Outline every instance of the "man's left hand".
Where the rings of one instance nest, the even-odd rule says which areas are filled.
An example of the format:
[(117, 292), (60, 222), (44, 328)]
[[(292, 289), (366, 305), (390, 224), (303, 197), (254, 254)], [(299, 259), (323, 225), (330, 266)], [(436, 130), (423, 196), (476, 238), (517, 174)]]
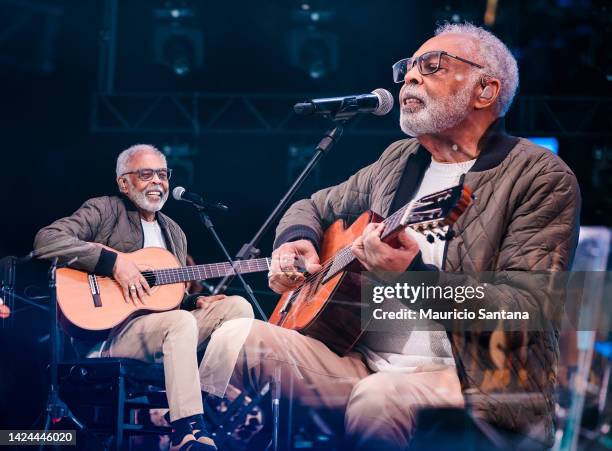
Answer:
[(362, 234), (352, 243), (351, 250), (366, 269), (371, 272), (404, 272), (410, 264), (419, 251), (419, 247), (416, 241), (414, 240), (403, 229), (397, 236), (400, 243), (400, 248), (396, 249), (381, 241), (381, 235), (384, 231), (385, 225), (381, 223), (372, 223), (367, 225)]
[(201, 296), (197, 298), (196, 303), (196, 308), (202, 308), (208, 303), (215, 302), (223, 299), (227, 296), (223, 294), (218, 294), (220, 295), (205, 296)]

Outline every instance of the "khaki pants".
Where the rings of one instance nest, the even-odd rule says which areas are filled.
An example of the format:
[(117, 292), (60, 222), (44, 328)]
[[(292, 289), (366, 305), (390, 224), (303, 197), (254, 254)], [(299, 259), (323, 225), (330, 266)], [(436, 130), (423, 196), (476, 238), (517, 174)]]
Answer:
[(171, 421), (197, 414), (203, 413), (197, 358), (197, 350), (202, 347), (216, 329), (226, 321), (238, 318), (253, 318), (252, 308), (246, 300), (238, 296), (230, 296), (220, 300), (207, 302), (203, 307), (190, 312), (182, 310), (175, 310), (157, 313), (151, 313), (137, 317), (123, 324), (112, 332), (105, 356), (133, 358), (149, 362), (163, 363), (167, 395)]
[(225, 388), (222, 375), (214, 374), (227, 367), (227, 362), (218, 360), (233, 355), (236, 339), (243, 330), (251, 330), (243, 341), (232, 372), (228, 375), (230, 384), (242, 389), (257, 390), (280, 373), (281, 397), (297, 399), (304, 405), (327, 410), (339, 420), (344, 422), (346, 438), (351, 449), (406, 449), (411, 434), (417, 410), (422, 407), (463, 406), (463, 399), (456, 371), (453, 367), (438, 366), (424, 367), (413, 373), (371, 373), (357, 352), (341, 357), (334, 353), (321, 342), (293, 331), (256, 320), (238, 320), (226, 323), (212, 336), (200, 369), (203, 390), (216, 395), (222, 395)]

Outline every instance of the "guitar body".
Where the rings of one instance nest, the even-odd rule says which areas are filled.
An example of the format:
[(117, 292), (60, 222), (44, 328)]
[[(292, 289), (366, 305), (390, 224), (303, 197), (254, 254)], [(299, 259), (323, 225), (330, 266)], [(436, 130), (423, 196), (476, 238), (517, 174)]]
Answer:
[[(353, 264), (344, 271), (341, 271), (325, 283), (321, 283), (322, 277), (317, 277), (312, 283), (303, 285), (301, 290), (288, 292), (283, 294), (268, 322), (287, 328), (296, 330), (305, 335), (318, 339), (339, 355), (344, 355), (352, 349), (363, 332), (361, 325), (361, 297), (359, 281), (359, 265)], [(343, 220), (336, 221), (325, 231), (319, 261), (324, 262), (332, 258), (340, 250), (350, 245), (359, 236), (370, 222), (380, 222), (381, 218), (369, 211), (360, 215), (354, 223), (348, 228)], [(284, 305), (290, 305), (289, 310), (283, 314), (282, 310)]]
[[(57, 298), (60, 311), (59, 317), (60, 323), (66, 332), (73, 337), (84, 339), (104, 339), (112, 328), (138, 312), (160, 312), (176, 308), (184, 297), (185, 283), (178, 283), (152, 286), (152, 295), (145, 298), (146, 304), (126, 302), (120, 285), (112, 278), (92, 275), (76, 269), (64, 268), (56, 272), (57, 288)], [(172, 253), (162, 248), (149, 247), (130, 253), (122, 253), (114, 251), (134, 262), (142, 272), (164, 268), (181, 268), (180, 264)], [(96, 288), (91, 285), (97, 283), (97, 295), (95, 295)]]
[(364, 213), (349, 227), (341, 220), (335, 222), (325, 231), (320, 253), (321, 269), (310, 275), (295, 289), (282, 295), (269, 321), (279, 326), (295, 330), (305, 335), (318, 339), (339, 355), (345, 355), (354, 347), (367, 325), (361, 323), (362, 311), (360, 281), (363, 268), (351, 250), (351, 244), (361, 235), (369, 223), (383, 223), (384, 227), (380, 236), (381, 240), (396, 249), (400, 246), (397, 235), (407, 227), (426, 236), (429, 241), (440, 239), (452, 239), (454, 232), (442, 228), (452, 226), (472, 201), (473, 197), (470, 188), (461, 184), (422, 197), (407, 204), (385, 219), (369, 211)]

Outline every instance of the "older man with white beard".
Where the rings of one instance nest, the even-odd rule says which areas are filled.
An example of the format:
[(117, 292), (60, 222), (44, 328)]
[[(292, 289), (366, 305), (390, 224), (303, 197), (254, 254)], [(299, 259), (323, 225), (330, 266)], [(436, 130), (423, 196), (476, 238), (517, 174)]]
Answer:
[[(478, 196), (454, 226), (455, 240), (431, 242), (409, 229), (399, 235), (400, 248), (393, 248), (380, 240), (383, 226), (371, 223), (352, 245), (352, 252), (369, 272), (433, 271), (500, 271), (561, 270), (569, 268), (575, 247), (580, 199), (576, 180), (570, 169), (556, 156), (526, 140), (505, 135), (502, 122), (518, 87), (518, 64), (504, 44), (490, 32), (470, 24), (448, 25), (441, 28), (411, 56), (393, 65), (394, 82), (403, 83), (399, 96), (401, 109), (400, 126), (406, 134), (416, 137), (392, 143), (377, 161), (338, 185), (324, 189), (290, 207), (277, 228), (269, 284), (276, 293), (291, 291), (304, 280), (297, 261), (311, 273), (321, 268), (318, 255), (323, 230), (337, 219), (352, 220), (368, 209), (386, 217), (410, 201), (464, 181)], [(478, 417), (521, 438), (530, 436), (534, 449), (552, 445), (552, 394), (558, 350), (555, 333), (543, 332), (527, 342), (511, 366), (496, 372), (477, 358), (489, 352), (489, 347), (472, 353), (479, 340), (458, 340), (435, 323), (427, 330), (410, 331), (401, 322), (390, 322), (387, 332), (366, 331), (352, 353), (340, 358), (323, 343), (296, 332), (258, 321), (231, 320), (214, 334), (201, 367), (202, 388), (212, 394), (221, 396), (228, 383), (257, 390), (280, 370), (282, 395), (326, 411), (343, 421), (349, 449), (406, 449), (412, 434), (417, 411), (425, 407), (464, 406), (464, 393), (481, 394), (488, 403), (471, 407)], [(521, 390), (541, 393), (544, 404), (523, 403), (520, 407), (488, 397), (491, 386), (500, 389), (516, 379)], [(533, 304), (538, 301), (519, 293), (513, 302)], [(439, 440), (432, 449), (448, 449)], [(251, 327), (243, 343), (238, 337)], [(454, 449), (462, 449), (461, 443), (453, 443)]]
[[(122, 287), (126, 302), (146, 306), (150, 287), (135, 263), (120, 254), (97, 245), (101, 244), (124, 253), (148, 247), (162, 247), (173, 253), (182, 265), (186, 265), (187, 245), (185, 234), (172, 219), (160, 212), (168, 197), (171, 172), (167, 167), (165, 156), (151, 145), (135, 145), (122, 152), (117, 158), (116, 179), (119, 190), (123, 196), (106, 196), (89, 199), (72, 215), (58, 220), (39, 231), (34, 242), (37, 253), (45, 258), (58, 256), (63, 262), (78, 257), (72, 266), (95, 274), (113, 277)], [(249, 303), (241, 297), (220, 295), (212, 297), (186, 296), (182, 305), (194, 311), (174, 310), (156, 313), (145, 313), (127, 320), (113, 329), (105, 341), (72, 340), (78, 354), (89, 357), (126, 357), (151, 362), (163, 362), (170, 418), (173, 428), (171, 449), (210, 450), (217, 449), (207, 436), (203, 418), (203, 408), (198, 369), (197, 352), (224, 321), (240, 318), (253, 318), (253, 312)]]

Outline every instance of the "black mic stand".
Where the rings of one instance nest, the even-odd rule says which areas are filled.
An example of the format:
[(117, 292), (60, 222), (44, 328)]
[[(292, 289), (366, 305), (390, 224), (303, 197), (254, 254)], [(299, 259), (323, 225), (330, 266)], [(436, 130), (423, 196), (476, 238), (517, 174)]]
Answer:
[[(240, 272), (238, 267), (235, 264), (230, 255), (216, 231), (212, 222), (212, 221), (206, 211), (205, 207), (195, 205), (201, 221), (211, 234), (227, 260), (234, 269), (235, 274), (237, 275), (243, 286), (246, 293), (250, 299), (251, 303), (255, 306), (259, 314), (264, 321), (268, 319), (254, 295), (253, 291)], [(217, 294), (214, 291), (213, 294)]]
[[(322, 157), (332, 149), (342, 135), (346, 124), (358, 113), (356, 106), (349, 105), (336, 113), (332, 118), (334, 124), (333, 128), (327, 130), (324, 136), (316, 146), (315, 152), (309, 162), (303, 170), (253, 237), (249, 242), (243, 245), (239, 252), (235, 255), (235, 260), (244, 260), (256, 258), (260, 255), (260, 251), (257, 247), (260, 241), (287, 206), (289, 202), (302, 185)], [(230, 275), (223, 278), (216, 286), (212, 294), (217, 294), (223, 292), (228, 288), (232, 281), (234, 276)]]
[[(250, 241), (244, 245), (236, 255), (235, 260), (245, 260), (255, 258), (260, 255), (260, 250), (256, 247), (260, 241), (287, 206), (289, 202), (302, 185), (322, 157), (329, 152), (341, 137), (343, 133), (345, 125), (358, 113), (356, 105), (346, 105), (343, 109), (339, 110), (332, 118), (334, 126), (328, 130), (315, 148), (315, 152), (306, 166)], [(275, 372), (275, 376), (270, 381), (274, 391), (272, 395), (273, 427), (272, 438), (266, 449), (279, 450), (279, 444), (278, 435), (279, 431), (280, 401), (280, 372)], [(223, 278), (216, 286), (213, 294), (224, 292), (231, 283), (234, 276), (230, 275)], [(263, 318), (267, 320), (265, 314), (259, 309)], [(250, 293), (250, 286), (246, 293)]]
[[(44, 433), (48, 432), (52, 422), (56, 423), (63, 418), (69, 418), (82, 432), (86, 427), (75, 417), (66, 404), (59, 396), (58, 369), (59, 351), (58, 327), (57, 323), (58, 311), (56, 281), (56, 269), (67, 266), (71, 263), (76, 260), (76, 258), (63, 265), (58, 265), (58, 259), (56, 256), (52, 261), (49, 271), (49, 299), (51, 304), (49, 313), (50, 321), (50, 382), (49, 395), (45, 411), (47, 412), (44, 429)], [(41, 451), (44, 446), (41, 442), (40, 448)]]
[(8, 256), (0, 259), (0, 305), (5, 304), (12, 313), (14, 307), (16, 278), (16, 267), (31, 260), (34, 256), (34, 250), (27, 255), (22, 257)]

